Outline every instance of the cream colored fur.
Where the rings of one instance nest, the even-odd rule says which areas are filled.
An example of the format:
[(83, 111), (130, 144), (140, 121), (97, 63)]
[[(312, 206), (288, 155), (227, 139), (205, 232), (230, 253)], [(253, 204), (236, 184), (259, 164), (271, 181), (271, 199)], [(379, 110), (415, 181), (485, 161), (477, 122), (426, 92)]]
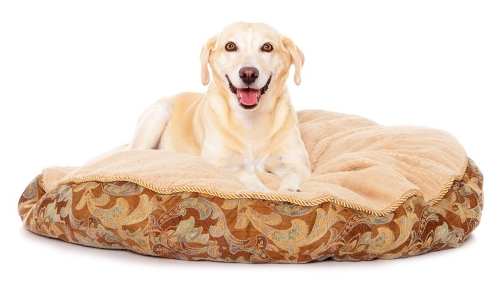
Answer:
[[(296, 113), (292, 106), (286, 84), (291, 64), (295, 66), (294, 80), (297, 85), (301, 82), (300, 72), (305, 58), (294, 42), (278, 33), (274, 28), (262, 23), (248, 23), (238, 22), (228, 26), (219, 34), (209, 39), (201, 51), (201, 73), (203, 85), (209, 84), (206, 93), (183, 93), (172, 97), (161, 99), (146, 110), (139, 119), (136, 133), (128, 146), (129, 150), (157, 149), (181, 152), (200, 156), (216, 166), (225, 168), (236, 174), (248, 189), (262, 191), (271, 191), (261, 181), (254, 172), (269, 172), (282, 179), (277, 190), (298, 191), (303, 181), (309, 178), (311, 173), (309, 159), (300, 135)], [(245, 108), (240, 96), (231, 89), (231, 85), (236, 89), (250, 88), (264, 92), (257, 100), (256, 108)], [(257, 70), (258, 76), (253, 83), (246, 83), (240, 74), (245, 67)], [(209, 64), (214, 78), (210, 83)]]

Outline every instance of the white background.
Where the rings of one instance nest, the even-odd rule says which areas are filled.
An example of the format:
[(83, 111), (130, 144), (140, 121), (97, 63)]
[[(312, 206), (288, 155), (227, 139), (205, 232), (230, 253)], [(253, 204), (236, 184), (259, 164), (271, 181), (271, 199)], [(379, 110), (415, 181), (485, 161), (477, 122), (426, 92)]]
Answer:
[[(63, 286), (62, 277), (68, 286), (139, 285), (143, 286), (179, 284), (191, 286), (195, 284), (309, 286), (313, 284), (358, 286), (362, 284), (387, 285), (439, 285), (470, 286), (498, 274), (498, 196), (499, 157), (500, 35), (500, 8), (496, 1), (254, 1), (0, 1), (0, 111), (1, 247), (2, 265), (0, 281), (25, 286), (29, 284)], [(295, 86), (290, 76), (289, 86), (295, 109), (321, 109), (362, 116), (384, 125), (415, 125), (443, 129), (456, 137), (484, 174), (485, 207), (481, 223), (464, 245), (459, 248), (403, 259), (353, 263), (328, 261), (303, 265), (256, 265), (177, 261), (138, 255), (130, 252), (95, 249), (37, 236), (24, 229), (17, 213), (17, 202), (27, 184), (47, 166), (79, 166), (91, 158), (129, 140), (140, 112), (158, 98), (184, 91), (204, 91), (200, 78), (199, 54), (205, 41), (231, 22), (240, 21), (266, 22), (296, 42), (306, 56), (301, 86)]]

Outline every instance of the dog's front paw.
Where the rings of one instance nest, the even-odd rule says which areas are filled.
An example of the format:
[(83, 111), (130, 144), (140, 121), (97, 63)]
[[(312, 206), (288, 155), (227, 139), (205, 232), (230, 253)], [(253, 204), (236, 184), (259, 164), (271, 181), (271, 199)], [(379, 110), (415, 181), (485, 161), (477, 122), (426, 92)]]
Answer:
[(257, 175), (251, 172), (245, 170), (241, 170), (239, 174), (239, 178), (243, 183), (245, 187), (251, 190), (258, 191), (267, 192), (271, 192), (271, 190), (264, 185), (257, 176)]
[(279, 191), (287, 191), (296, 192), (300, 192), (300, 186), (296, 184), (290, 184), (285, 182), (281, 182), (279, 189)]
[(279, 191), (283, 191), (294, 192), (301, 192), (300, 189), (295, 189), (291, 188), (290, 190), (290, 188), (286, 189), (281, 189), (280, 187)]
[(279, 187), (279, 191), (283, 191), (300, 192), (300, 186), (302, 181), (298, 175), (294, 173), (289, 173), (283, 177)]
[(252, 181), (248, 181), (244, 182), (245, 187), (249, 189), (254, 191), (265, 192), (271, 192), (272, 190), (267, 187), (259, 180), (254, 180)]
[(258, 185), (254, 185), (250, 186), (245, 186), (248, 188), (256, 191), (265, 192), (272, 192), (272, 190), (263, 185), (262, 186)]

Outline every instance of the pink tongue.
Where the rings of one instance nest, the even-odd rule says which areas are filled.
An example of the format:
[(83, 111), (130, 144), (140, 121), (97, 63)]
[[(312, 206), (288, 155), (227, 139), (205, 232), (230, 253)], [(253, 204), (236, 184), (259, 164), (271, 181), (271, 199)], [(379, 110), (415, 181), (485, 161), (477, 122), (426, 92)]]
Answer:
[(245, 105), (253, 105), (257, 104), (257, 99), (260, 94), (260, 90), (256, 89), (251, 89), (245, 88), (247, 89), (237, 89), (237, 95), (239, 96), (240, 100), (241, 103)]

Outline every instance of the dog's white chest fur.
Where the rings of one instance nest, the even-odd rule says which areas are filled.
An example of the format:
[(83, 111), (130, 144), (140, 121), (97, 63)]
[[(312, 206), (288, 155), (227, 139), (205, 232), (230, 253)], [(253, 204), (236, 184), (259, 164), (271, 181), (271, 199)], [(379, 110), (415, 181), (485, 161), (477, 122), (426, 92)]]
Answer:
[(218, 132), (208, 132), (202, 147), (201, 156), (213, 164), (217, 166), (226, 168), (233, 172), (237, 172), (243, 169), (253, 172), (256, 171), (266, 171), (266, 163), (270, 155), (269, 148), (262, 147), (262, 142), (251, 139), (247, 136), (243, 136), (242, 138), (232, 138), (226, 139), (218, 136)]

